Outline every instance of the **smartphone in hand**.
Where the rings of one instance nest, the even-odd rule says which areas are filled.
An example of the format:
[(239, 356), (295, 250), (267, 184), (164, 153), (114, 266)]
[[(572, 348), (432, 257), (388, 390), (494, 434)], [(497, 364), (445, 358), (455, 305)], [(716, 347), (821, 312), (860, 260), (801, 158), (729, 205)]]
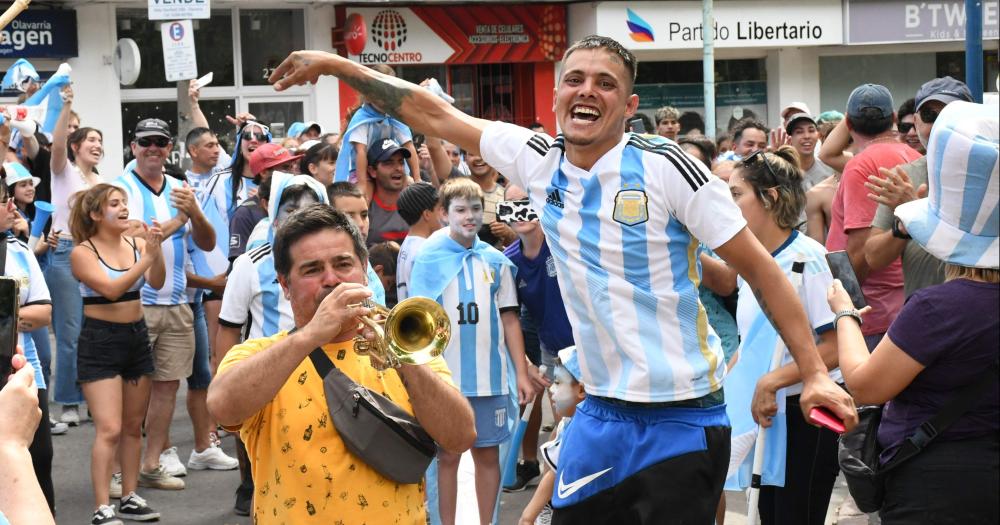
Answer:
[(509, 224), (516, 222), (528, 222), (538, 219), (538, 214), (531, 208), (529, 199), (523, 199), (519, 200), (502, 201), (497, 204), (497, 221)]
[(855, 308), (858, 309), (864, 308), (867, 304), (860, 285), (852, 266), (848, 255), (846, 251), (834, 251), (826, 254), (826, 259), (830, 267), (833, 278), (840, 280), (844, 288), (848, 293)]
[(632, 132), (642, 134), (646, 134), (650, 132), (646, 129), (644, 121), (641, 118), (637, 117), (629, 121), (630, 126)]
[(831, 412), (825, 408), (821, 407), (813, 407), (809, 413), (809, 418), (810, 422), (833, 431), (839, 434), (845, 433), (846, 429), (844, 423)]
[(17, 322), (19, 307), (19, 280), (10, 277), (0, 276), (0, 387), (6, 384), (8, 377), (12, 372), (12, 359), (15, 353), (18, 339)]

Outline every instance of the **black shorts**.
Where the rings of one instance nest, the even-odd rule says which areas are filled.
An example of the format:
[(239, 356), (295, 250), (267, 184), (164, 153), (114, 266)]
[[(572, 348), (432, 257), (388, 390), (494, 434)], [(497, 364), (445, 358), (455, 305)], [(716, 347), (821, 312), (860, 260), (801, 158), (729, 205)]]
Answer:
[(155, 369), (146, 323), (144, 319), (133, 323), (115, 323), (84, 317), (79, 339), (77, 353), (77, 382), (83, 383), (112, 378), (118, 376), (125, 380), (135, 380), (142, 376), (151, 375)]

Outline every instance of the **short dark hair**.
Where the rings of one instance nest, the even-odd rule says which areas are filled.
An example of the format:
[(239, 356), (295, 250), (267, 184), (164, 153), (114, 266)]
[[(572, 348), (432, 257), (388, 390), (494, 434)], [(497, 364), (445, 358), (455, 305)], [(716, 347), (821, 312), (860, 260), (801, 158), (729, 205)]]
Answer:
[(379, 265), (383, 266), (384, 274), (395, 277), (397, 265), (398, 256), (400, 249), (399, 244), (394, 241), (385, 241), (374, 245), (369, 251), (369, 261), (373, 268)]
[(627, 49), (614, 39), (608, 37), (596, 35), (591, 35), (583, 38), (572, 44), (565, 52), (562, 58), (564, 64), (571, 54), (578, 50), (603, 49), (621, 58), (629, 76), (628, 80), (629, 84), (629, 92), (631, 92), (631, 87), (635, 84), (638, 63), (633, 53)]
[(368, 257), (367, 249), (359, 231), (351, 219), (343, 213), (326, 204), (315, 204), (300, 210), (293, 214), (281, 224), (275, 233), (273, 245), (274, 265), (277, 274), (287, 277), (292, 269), (293, 264), (290, 253), (292, 246), (306, 236), (328, 229), (344, 232), (351, 237), (354, 251), (361, 264), (365, 264)]
[(716, 150), (715, 143), (710, 139), (704, 136), (686, 136), (678, 139), (678, 144), (682, 146), (689, 145), (694, 147), (701, 152), (702, 156), (706, 159), (704, 163), (710, 171), (712, 167), (712, 163), (716, 156)]
[(680, 135), (686, 135), (693, 129), (699, 129), (703, 134), (706, 132), (704, 119), (697, 112), (691, 111), (683, 112), (678, 119), (680, 126)]
[(209, 133), (214, 134), (210, 128), (204, 127), (197, 127), (189, 131), (185, 138), (185, 148), (189, 154), (191, 145), (201, 139), (204, 134)]
[(915, 98), (911, 98), (904, 101), (899, 107), (897, 111), (897, 118), (900, 122), (906, 116), (911, 115), (915, 113)]
[(310, 164), (317, 164), (323, 160), (328, 160), (332, 162), (336, 161), (338, 157), (338, 148), (324, 141), (321, 142), (310, 147), (305, 153), (300, 162), (300, 173), (309, 175), (310, 173), (308, 168)]
[(361, 191), (355, 184), (345, 181), (338, 182), (335, 182), (327, 188), (329, 202), (334, 205), (336, 197), (354, 197), (365, 198), (364, 194)]
[(868, 107), (860, 109), (858, 115), (846, 115), (850, 129), (863, 136), (870, 137), (879, 135), (891, 129), (893, 122), (893, 114), (884, 115), (879, 108)]
[(738, 144), (741, 140), (744, 132), (749, 129), (757, 129), (763, 132), (765, 136), (769, 133), (769, 129), (761, 122), (757, 119), (748, 117), (737, 122), (732, 131), (734, 145)]

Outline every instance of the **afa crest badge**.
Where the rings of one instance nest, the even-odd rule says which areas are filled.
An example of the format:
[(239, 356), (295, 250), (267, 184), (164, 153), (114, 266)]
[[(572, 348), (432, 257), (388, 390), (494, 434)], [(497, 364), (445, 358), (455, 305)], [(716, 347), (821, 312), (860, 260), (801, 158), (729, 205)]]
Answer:
[(648, 221), (648, 198), (644, 191), (639, 189), (624, 189), (619, 191), (615, 198), (615, 206), (612, 218), (617, 222), (629, 226), (634, 226)]

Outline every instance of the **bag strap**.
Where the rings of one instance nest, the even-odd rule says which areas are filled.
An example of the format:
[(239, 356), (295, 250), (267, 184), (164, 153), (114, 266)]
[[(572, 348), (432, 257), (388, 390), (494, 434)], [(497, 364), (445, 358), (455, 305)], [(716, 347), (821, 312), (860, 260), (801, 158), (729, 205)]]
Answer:
[(331, 371), (336, 368), (324, 351), (320, 348), (316, 348), (310, 353), (309, 357), (321, 378), (325, 378)]
[(926, 421), (910, 436), (902, 444), (900, 449), (893, 457), (880, 471), (885, 472), (920, 452), (971, 408), (980, 400), (983, 392), (987, 387), (996, 382), (1000, 368), (1000, 360), (994, 360), (973, 382), (965, 386), (953, 397), (932, 417)]

